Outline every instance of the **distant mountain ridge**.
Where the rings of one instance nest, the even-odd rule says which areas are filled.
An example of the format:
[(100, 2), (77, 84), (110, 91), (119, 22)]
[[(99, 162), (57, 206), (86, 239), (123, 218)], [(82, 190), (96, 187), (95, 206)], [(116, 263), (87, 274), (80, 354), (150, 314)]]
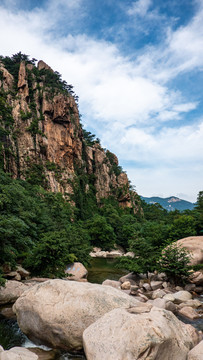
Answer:
[(150, 204), (159, 203), (162, 207), (168, 211), (172, 211), (176, 210), (176, 209), (180, 211), (189, 210), (193, 210), (195, 204), (185, 200), (183, 200), (177, 197), (173, 196), (165, 198), (157, 197), (145, 197), (141, 196), (141, 199), (145, 201), (146, 203)]

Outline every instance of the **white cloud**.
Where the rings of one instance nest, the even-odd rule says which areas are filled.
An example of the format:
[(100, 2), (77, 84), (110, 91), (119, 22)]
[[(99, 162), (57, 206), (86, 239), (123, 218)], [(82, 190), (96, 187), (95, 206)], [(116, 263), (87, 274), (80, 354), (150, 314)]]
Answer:
[(146, 15), (152, 3), (152, 0), (139, 0), (135, 2), (134, 2), (131, 6), (127, 11), (128, 15), (137, 15), (142, 16), (142, 17)]

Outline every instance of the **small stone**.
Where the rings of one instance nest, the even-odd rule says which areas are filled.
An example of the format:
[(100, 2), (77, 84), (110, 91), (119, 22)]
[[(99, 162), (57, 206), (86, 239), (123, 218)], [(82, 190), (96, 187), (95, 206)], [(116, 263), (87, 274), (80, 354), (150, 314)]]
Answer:
[(159, 308), (165, 309), (166, 307), (167, 300), (165, 300), (161, 298), (157, 298), (153, 300), (153, 305)]
[(165, 295), (166, 294), (164, 290), (160, 289), (156, 289), (158, 290), (153, 291), (152, 295), (152, 299), (161, 298), (163, 298)]
[(167, 294), (163, 296), (163, 299), (165, 299), (169, 301), (174, 302), (175, 300), (175, 296), (174, 298), (173, 294)]
[(149, 283), (144, 283), (142, 286), (146, 291), (150, 291), (151, 289), (151, 287)]
[(107, 286), (111, 286), (115, 288), (120, 289), (121, 287), (121, 285), (119, 281), (112, 280), (106, 279), (102, 284), (102, 285)]
[(131, 285), (131, 291), (137, 291), (139, 288), (137, 285)]
[(186, 306), (189, 306), (195, 309), (196, 309), (203, 306), (203, 305), (199, 300), (195, 299), (190, 299), (192, 300), (189, 300), (185, 302), (178, 305), (179, 310), (180, 309)]
[(189, 291), (190, 292), (195, 289), (195, 284), (187, 284), (184, 288), (185, 291)]
[(183, 287), (177, 286), (175, 288), (176, 291), (182, 291), (183, 289)]
[(169, 301), (167, 301), (166, 304), (165, 309), (174, 313), (175, 313), (177, 309), (175, 304), (173, 302)]
[(187, 317), (188, 319), (193, 320), (199, 318), (200, 318), (199, 314), (197, 314), (197, 313), (192, 307), (186, 306), (182, 308), (183, 309), (178, 310), (178, 313), (183, 316)]
[(162, 286), (165, 290), (168, 286), (168, 283), (166, 281), (164, 282), (163, 282)]
[(21, 276), (18, 272), (14, 278), (14, 280), (19, 281), (21, 281)]
[(121, 285), (121, 289), (124, 290), (130, 290), (131, 287), (131, 283), (128, 281), (127, 281), (122, 284)]
[(174, 302), (178, 304), (181, 304), (179, 303), (184, 302), (188, 300), (192, 299), (192, 296), (188, 291), (182, 290), (183, 291), (179, 291), (173, 294), (173, 295), (175, 299), (175, 301)]
[(151, 285), (152, 290), (154, 290), (158, 289), (162, 287), (162, 283), (164, 282), (160, 281), (151, 281), (150, 285)]
[(131, 285), (136, 285), (136, 281), (138, 281), (138, 276), (132, 272), (133, 273), (130, 273), (126, 275), (125, 275), (118, 280), (122, 283), (124, 283), (126, 281), (130, 281)]
[(28, 278), (26, 277), (30, 276), (30, 272), (24, 269), (22, 266), (18, 265), (16, 269), (16, 271), (20, 274), (22, 278)]
[(203, 285), (203, 271), (196, 271), (198, 272), (194, 272), (190, 277), (190, 280), (193, 284), (198, 285)]

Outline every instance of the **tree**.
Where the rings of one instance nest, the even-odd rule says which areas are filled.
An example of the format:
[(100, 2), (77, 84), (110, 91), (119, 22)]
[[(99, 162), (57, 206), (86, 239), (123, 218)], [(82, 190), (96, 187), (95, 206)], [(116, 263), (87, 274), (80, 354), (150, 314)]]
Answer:
[(99, 215), (95, 215), (92, 219), (87, 221), (86, 226), (91, 239), (91, 244), (94, 246), (98, 246), (102, 248), (104, 250), (108, 250), (114, 247), (115, 241), (116, 239), (115, 234), (113, 229), (107, 222), (105, 217)]
[(190, 262), (191, 258), (188, 251), (183, 247), (179, 245), (178, 246), (176, 242), (165, 247), (166, 248), (162, 251), (161, 256), (158, 262), (158, 270), (162, 272), (165, 272), (169, 279), (173, 281), (176, 286), (178, 282), (183, 282), (189, 277), (190, 273)]
[(75, 261), (76, 259), (75, 255), (69, 252), (69, 244), (65, 230), (60, 231), (56, 231), (47, 233), (43, 235), (40, 241), (34, 247), (32, 251), (27, 258), (24, 264), (35, 274), (39, 274), (45, 276), (64, 276), (64, 270), (66, 265)]
[(173, 241), (176, 240), (190, 236), (195, 236), (196, 234), (196, 228), (195, 230), (196, 225), (194, 217), (190, 215), (179, 215), (174, 221), (169, 230), (169, 239)]
[(148, 272), (150, 272), (154, 271), (156, 267), (156, 263), (158, 256), (159, 253), (157, 248), (143, 238), (137, 238), (135, 239), (130, 241), (130, 250), (134, 252), (135, 255), (134, 258), (124, 257), (123, 256), (120, 260), (120, 264), (122, 267), (127, 269), (136, 273), (143, 273), (147, 275), (145, 276), (148, 276)]
[(196, 222), (197, 226), (197, 231), (199, 235), (202, 235), (203, 233), (203, 191), (200, 191), (198, 195), (196, 204), (195, 209)]

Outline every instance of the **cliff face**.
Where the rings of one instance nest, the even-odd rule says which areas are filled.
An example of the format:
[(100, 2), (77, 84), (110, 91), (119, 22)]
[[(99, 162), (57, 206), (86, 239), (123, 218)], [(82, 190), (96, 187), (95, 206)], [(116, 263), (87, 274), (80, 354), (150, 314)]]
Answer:
[(135, 193), (129, 191), (129, 182), (127, 176), (118, 165), (118, 160), (115, 155), (101, 148), (100, 144), (95, 141), (89, 142), (84, 136), (80, 121), (76, 98), (73, 93), (72, 88), (60, 79), (60, 75), (43, 62), (39, 61), (36, 67), (33, 61), (23, 60), (21, 55), (19, 63), (16, 59), (11, 63), (3, 57), (0, 63), (0, 97), (1, 101), (0, 120), (0, 154), (1, 166), (15, 177), (26, 179), (31, 183), (42, 185), (54, 192), (61, 192), (70, 198), (74, 191), (74, 182), (79, 176), (85, 175), (85, 191), (88, 195), (90, 184), (94, 186), (97, 203), (101, 199), (113, 195), (123, 207), (135, 207), (138, 200)]

